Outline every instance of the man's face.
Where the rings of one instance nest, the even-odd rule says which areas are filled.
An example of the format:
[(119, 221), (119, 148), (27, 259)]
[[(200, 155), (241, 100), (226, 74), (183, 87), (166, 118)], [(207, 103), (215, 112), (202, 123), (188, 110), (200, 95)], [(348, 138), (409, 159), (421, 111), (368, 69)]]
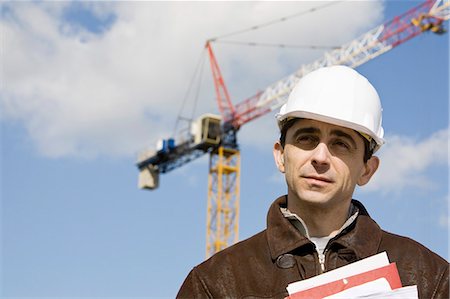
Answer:
[(332, 207), (344, 202), (350, 203), (356, 184), (363, 185), (368, 182), (378, 166), (378, 158), (372, 157), (367, 163), (363, 163), (364, 149), (364, 143), (361, 137), (354, 130), (314, 120), (300, 119), (286, 132), (286, 141), (284, 149), (278, 141), (274, 147), (274, 157), (280, 171), (284, 173), (288, 187), (288, 193), (289, 201), (293, 200), (311, 204)]

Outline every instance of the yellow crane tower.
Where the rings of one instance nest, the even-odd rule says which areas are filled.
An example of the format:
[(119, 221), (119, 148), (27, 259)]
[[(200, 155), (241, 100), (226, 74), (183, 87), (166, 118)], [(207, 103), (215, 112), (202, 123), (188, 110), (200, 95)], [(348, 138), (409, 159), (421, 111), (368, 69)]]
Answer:
[(310, 72), (321, 67), (335, 65), (345, 65), (355, 68), (424, 32), (428, 31), (440, 34), (444, 33), (443, 22), (450, 18), (450, 0), (427, 0), (403, 14), (369, 31), (339, 48), (325, 53), (323, 57), (309, 64), (301, 66), (297, 71), (281, 80), (274, 83), (261, 92), (235, 105), (232, 103), (211, 46), (211, 40), (206, 43), (212, 71), (218, 107), (221, 115), (207, 114), (203, 115), (191, 123), (188, 136), (179, 139), (169, 138), (158, 142), (156, 150), (147, 151), (138, 158), (139, 178), (139, 188), (154, 189), (159, 186), (159, 174), (173, 170), (207, 153), (210, 153), (209, 168), (207, 213), (206, 258), (234, 243), (238, 240), (239, 222), (240, 166), (240, 155), (236, 136), (240, 127), (254, 119), (278, 108), (286, 102), (289, 93), (301, 77)]

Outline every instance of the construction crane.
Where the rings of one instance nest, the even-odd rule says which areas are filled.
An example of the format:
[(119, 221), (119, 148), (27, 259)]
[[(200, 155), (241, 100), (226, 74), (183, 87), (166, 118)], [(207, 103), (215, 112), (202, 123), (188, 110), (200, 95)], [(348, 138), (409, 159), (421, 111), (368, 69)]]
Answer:
[(428, 0), (368, 32), (337, 49), (326, 52), (322, 58), (302, 66), (294, 73), (274, 83), (255, 95), (237, 104), (233, 105), (211, 45), (214, 40), (207, 41), (206, 46), (212, 71), (217, 102), (220, 115), (208, 114), (203, 115), (191, 123), (188, 133), (180, 137), (160, 140), (157, 145), (157, 149), (148, 151), (139, 156), (137, 166), (139, 170), (139, 188), (154, 189), (159, 186), (159, 175), (177, 168), (205, 154), (210, 154), (208, 188), (206, 252), (207, 257), (238, 241), (238, 232), (240, 180), (240, 154), (237, 141), (237, 133), (241, 126), (278, 108), (285, 103), (290, 92), (302, 76), (318, 68), (333, 65), (344, 65), (355, 68), (424, 32), (429, 31), (438, 34), (446, 32), (442, 24), (450, 18), (450, 0)]

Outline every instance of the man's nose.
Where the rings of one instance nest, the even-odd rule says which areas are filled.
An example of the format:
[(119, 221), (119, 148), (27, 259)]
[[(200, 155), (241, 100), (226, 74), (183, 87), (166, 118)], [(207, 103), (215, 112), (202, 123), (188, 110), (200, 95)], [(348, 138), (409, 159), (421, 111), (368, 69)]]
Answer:
[(316, 167), (320, 167), (327, 166), (330, 164), (330, 153), (328, 147), (325, 143), (319, 143), (315, 149), (313, 151), (311, 159), (312, 164)]

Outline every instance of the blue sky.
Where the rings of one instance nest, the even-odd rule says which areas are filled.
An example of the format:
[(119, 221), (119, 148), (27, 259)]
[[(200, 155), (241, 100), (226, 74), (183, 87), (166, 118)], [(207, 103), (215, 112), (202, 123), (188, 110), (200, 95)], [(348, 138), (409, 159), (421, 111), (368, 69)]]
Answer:
[[(160, 189), (150, 192), (137, 189), (137, 152), (154, 145), (157, 139), (170, 135), (200, 53), (207, 38), (246, 28), (311, 8), (313, 2), (215, 2), (77, 2), (2, 2), (1, 26), (2, 36), (2, 88), (0, 94), (1, 130), (1, 293), (4, 298), (22, 297), (37, 298), (62, 297), (173, 298), (189, 270), (204, 259), (205, 252), (208, 157), (204, 157), (161, 177)], [(386, 230), (416, 239), (448, 260), (448, 185), (449, 41), (448, 34), (441, 36), (425, 33), (357, 68), (376, 87), (382, 99), (387, 145), (379, 151), (382, 164), (372, 183), (356, 191), (355, 197), (363, 202), (374, 219)], [(265, 29), (236, 36), (233, 40), (316, 45), (341, 45), (419, 3), (415, 1), (371, 2), (336, 5)], [(286, 191), (285, 185), (272, 160), (272, 143), (278, 137), (273, 115), (267, 115), (244, 126), (238, 134), (242, 160), (241, 174), (240, 240), (264, 229), (266, 213), (271, 202)], [(214, 49), (233, 100), (237, 103), (322, 55), (321, 51), (313, 50), (257, 48), (215, 44)], [(206, 64), (196, 116), (204, 112), (217, 112), (209, 70)], [(192, 99), (183, 113), (190, 116)]]

